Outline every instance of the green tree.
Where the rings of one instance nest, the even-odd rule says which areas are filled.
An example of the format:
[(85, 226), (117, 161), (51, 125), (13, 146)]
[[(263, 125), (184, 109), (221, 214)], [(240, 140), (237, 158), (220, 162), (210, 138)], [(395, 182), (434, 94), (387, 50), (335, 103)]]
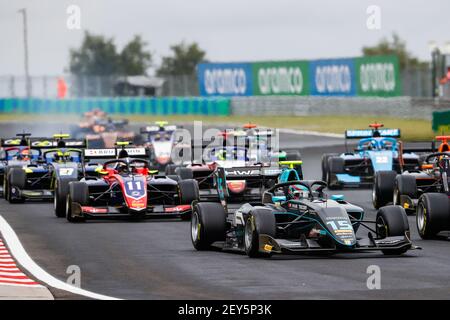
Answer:
[(401, 39), (396, 33), (393, 32), (392, 39), (382, 38), (377, 45), (371, 47), (369, 46), (362, 48), (362, 51), (365, 56), (384, 55), (398, 55), (400, 68), (402, 71), (406, 68), (423, 68), (427, 67), (427, 62), (421, 62), (408, 51), (406, 46), (406, 42)]
[(157, 75), (189, 75), (194, 74), (197, 64), (205, 60), (206, 52), (199, 47), (197, 43), (186, 44), (185, 42), (181, 42), (181, 43), (171, 46), (172, 55), (170, 56), (163, 57), (161, 66), (157, 71)]
[(141, 75), (146, 74), (146, 70), (151, 66), (152, 56), (149, 52), (145, 50), (147, 43), (137, 34), (123, 49), (120, 54), (120, 65), (122, 73), (128, 75)]
[(70, 72), (76, 75), (94, 75), (98, 76), (119, 75), (137, 75), (146, 74), (147, 69), (151, 64), (152, 58), (151, 53), (145, 50), (147, 43), (143, 41), (141, 37), (137, 35), (126, 45), (119, 54), (113, 39), (98, 35), (94, 35), (86, 31), (81, 46), (77, 49), (70, 49), (70, 63), (69, 68)]
[(120, 69), (119, 66), (119, 61), (116, 50), (116, 47), (112, 38), (108, 39), (102, 36), (97, 35), (93, 35), (86, 31), (80, 49), (70, 49), (70, 64), (69, 68), (71, 73), (78, 75), (109, 75), (118, 73)]

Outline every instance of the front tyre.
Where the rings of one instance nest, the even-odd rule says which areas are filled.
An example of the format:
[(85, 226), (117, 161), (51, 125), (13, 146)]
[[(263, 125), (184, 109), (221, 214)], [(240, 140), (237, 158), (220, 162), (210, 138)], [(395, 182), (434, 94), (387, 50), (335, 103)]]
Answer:
[[(402, 207), (398, 206), (385, 206), (378, 210), (376, 220), (376, 229), (378, 238), (383, 239), (388, 237), (405, 236), (409, 237), (409, 225), (407, 216), (405, 211)], [(381, 250), (386, 255), (400, 255), (406, 252), (410, 248), (404, 248), (393, 250)]]
[(450, 215), (449, 211), (450, 207), (449, 203), (449, 199), (446, 194), (436, 193), (425, 193), (420, 197), (417, 208), (416, 223), (417, 229), (421, 238), (426, 239), (432, 239), (436, 237), (439, 232), (450, 229)]
[(66, 217), (69, 222), (85, 222), (85, 217), (81, 215), (75, 215), (72, 209), (75, 203), (81, 206), (85, 206), (89, 204), (89, 195), (88, 186), (85, 182), (78, 182), (73, 182), (69, 183), (69, 193), (67, 197), (66, 213)]
[(57, 179), (55, 180), (54, 203), (54, 210), (56, 217), (60, 218), (61, 217), (66, 217), (67, 207), (66, 209), (67, 201), (67, 197), (69, 193), (69, 183), (73, 181), (78, 181), (75, 179)]
[(248, 256), (252, 258), (265, 257), (270, 257), (272, 253), (268, 252), (261, 252), (260, 249), (259, 236), (263, 234), (274, 238), (276, 233), (276, 225), (275, 216), (271, 210), (267, 209), (256, 209), (251, 212), (246, 222), (244, 234), (244, 245), (245, 251)]
[(198, 203), (194, 206), (191, 221), (191, 238), (193, 246), (197, 250), (208, 250), (215, 241), (224, 241), (226, 236), (226, 223), (227, 213), (221, 204), (217, 203), (209, 203), (205, 202), (203, 203)]

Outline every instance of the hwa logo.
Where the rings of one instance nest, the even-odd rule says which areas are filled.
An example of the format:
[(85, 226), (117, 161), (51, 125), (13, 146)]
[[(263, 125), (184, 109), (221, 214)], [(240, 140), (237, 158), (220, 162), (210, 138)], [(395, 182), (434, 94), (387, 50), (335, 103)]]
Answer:
[(259, 175), (260, 171), (258, 170), (235, 170), (231, 171), (227, 171), (227, 175), (243, 176), (258, 175)]

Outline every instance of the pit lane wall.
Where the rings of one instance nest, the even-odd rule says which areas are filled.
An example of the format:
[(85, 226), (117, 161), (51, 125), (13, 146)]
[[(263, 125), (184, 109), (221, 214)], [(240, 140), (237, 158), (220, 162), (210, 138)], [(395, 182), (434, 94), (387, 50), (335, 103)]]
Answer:
[(279, 61), (244, 63), (203, 63), (198, 65), (197, 72), (199, 91), (202, 96), (336, 96), (352, 97), (357, 96), (368, 97), (395, 97), (401, 95), (401, 87), (398, 56), (372, 56), (342, 59), (327, 59), (307, 61)]
[(230, 114), (230, 98), (180, 97), (168, 97), (166, 98), (98, 98), (60, 99), (26, 99), (12, 98), (0, 99), (0, 113), (41, 114), (56, 114), (60, 113), (79, 114), (93, 109), (98, 108), (110, 114), (117, 114), (168, 115), (197, 115), (226, 116)]

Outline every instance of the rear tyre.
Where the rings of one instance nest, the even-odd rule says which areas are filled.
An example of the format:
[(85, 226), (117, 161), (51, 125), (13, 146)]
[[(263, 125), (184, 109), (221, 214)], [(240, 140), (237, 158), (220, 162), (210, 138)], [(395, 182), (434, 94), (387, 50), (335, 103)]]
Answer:
[(189, 180), (182, 180), (178, 182), (179, 193), (180, 199), (180, 204), (190, 204), (194, 201), (199, 199), (199, 189), (198, 184), (196, 180), (191, 179)]
[(324, 154), (322, 157), (321, 161), (322, 177), (322, 181), (326, 182), (329, 170), (328, 159), (331, 157), (335, 157), (339, 155), (337, 154)]
[(54, 202), (54, 209), (56, 217), (66, 217), (67, 207), (66, 209), (67, 201), (67, 197), (69, 193), (69, 183), (74, 181), (78, 181), (75, 179), (58, 179), (55, 181)]
[(340, 174), (344, 173), (344, 159), (340, 157), (330, 157), (328, 160), (328, 169), (327, 180), (328, 188), (331, 189), (337, 189), (341, 188), (341, 187), (337, 180), (336, 175), (336, 174)]
[(275, 238), (276, 230), (276, 225), (275, 216), (271, 210), (267, 209), (254, 209), (250, 214), (248, 218), (245, 226), (244, 237), (244, 243), (245, 251), (248, 256), (252, 258), (265, 257), (270, 257), (272, 253), (268, 252), (261, 252), (259, 249), (259, 235), (264, 234)]
[(400, 200), (402, 195), (408, 196), (412, 199), (416, 199), (417, 197), (417, 185), (415, 177), (411, 175), (398, 175), (396, 178), (394, 187), (393, 198), (393, 204), (396, 205), (401, 205)]
[(394, 171), (379, 171), (375, 173), (375, 178), (372, 191), (372, 196), (373, 206), (377, 209), (381, 208), (389, 203), (393, 201), (393, 195), (396, 175), (398, 174)]
[(16, 198), (12, 197), (13, 191), (18, 189), (21, 190), (25, 188), (26, 184), (26, 175), (25, 171), (21, 168), (14, 168), (16, 167), (9, 169), (8, 173), (7, 182), (7, 188), (6, 192), (8, 193), (7, 197), (9, 202), (12, 203), (23, 203), (25, 199), (21, 198)]
[(73, 214), (72, 210), (72, 206), (75, 202), (81, 206), (87, 206), (89, 202), (89, 195), (88, 186), (85, 182), (78, 182), (73, 182), (69, 183), (69, 193), (67, 197), (67, 203), (66, 207), (67, 209), (66, 213), (66, 217), (69, 222), (85, 222), (85, 216), (77, 216)]
[(167, 166), (166, 164), (165, 170), (165, 174), (168, 175), (175, 175), (175, 169), (179, 167), (180, 166), (178, 166), (174, 164), (168, 164)]
[[(405, 211), (402, 207), (398, 206), (385, 206), (378, 210), (376, 220), (376, 229), (378, 237), (379, 238), (383, 239), (387, 237), (403, 236), (407, 235), (409, 238), (409, 228), (408, 219)], [(381, 250), (386, 255), (400, 255), (406, 252), (410, 248), (401, 248), (403, 249), (391, 250)]]
[(178, 175), (181, 179), (182, 180), (193, 179), (193, 173), (191, 169), (189, 168), (181, 167), (177, 167), (175, 170), (175, 175)]
[(226, 222), (227, 214), (221, 204), (217, 203), (209, 203), (205, 202), (203, 203), (197, 203), (194, 207), (191, 220), (191, 238), (193, 245), (196, 250), (208, 250), (215, 241), (224, 241), (226, 236)]
[(424, 239), (432, 239), (436, 237), (439, 232), (450, 229), (450, 215), (449, 210), (450, 208), (449, 199), (446, 194), (436, 193), (425, 193), (420, 198), (418, 203), (416, 219), (416, 225), (420, 236)]

